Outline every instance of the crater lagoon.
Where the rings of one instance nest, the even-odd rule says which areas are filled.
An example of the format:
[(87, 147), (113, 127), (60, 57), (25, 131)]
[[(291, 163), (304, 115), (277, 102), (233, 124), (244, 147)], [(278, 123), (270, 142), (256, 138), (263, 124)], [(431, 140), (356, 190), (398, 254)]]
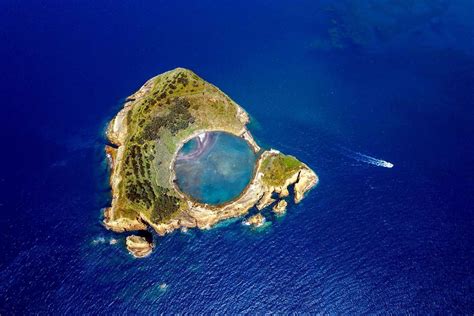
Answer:
[(207, 132), (201, 134), (185, 143), (178, 153), (175, 162), (176, 183), (180, 190), (198, 202), (210, 204), (221, 204), (231, 201), (239, 196), (249, 183), (251, 181), (256, 160), (256, 155), (247, 142), (243, 139), (234, 135), (224, 132)]

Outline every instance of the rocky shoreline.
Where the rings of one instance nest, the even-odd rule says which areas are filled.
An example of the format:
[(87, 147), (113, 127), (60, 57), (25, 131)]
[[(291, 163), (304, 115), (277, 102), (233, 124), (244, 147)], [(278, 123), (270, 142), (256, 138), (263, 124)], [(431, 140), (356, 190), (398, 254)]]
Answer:
[[(288, 186), (295, 185), (294, 198), (295, 203), (299, 203), (306, 192), (316, 185), (318, 181), (316, 174), (305, 165), (301, 169), (292, 176), (283, 186), (275, 187), (265, 185), (262, 181), (263, 174), (259, 172), (255, 176), (249, 185), (238, 199), (222, 206), (212, 206), (192, 201), (188, 201), (188, 208), (175, 218), (167, 222), (158, 224), (153, 223), (147, 218), (142, 218), (143, 221), (149, 225), (156, 231), (158, 235), (163, 236), (176, 230), (182, 227), (190, 228), (209, 229), (216, 224), (221, 221), (236, 217), (240, 217), (246, 215), (250, 209), (254, 206), (261, 210), (271, 205), (276, 199), (270, 198), (273, 193), (277, 193), (279, 198), (283, 198), (289, 196)], [(264, 157), (275, 154), (269, 151), (265, 151), (257, 163), (259, 165)]]
[[(265, 181), (262, 163), (284, 155), (275, 150), (262, 151), (245, 126), (249, 121), (249, 116), (241, 107), (236, 104), (235, 118), (242, 127), (238, 129), (225, 125), (196, 129), (181, 139), (175, 146), (175, 152), (168, 164), (170, 176), (168, 180), (168, 185), (175, 189), (174, 193), (184, 201), (178, 211), (169, 219), (156, 222), (148, 212), (137, 212), (137, 216), (120, 216), (120, 201), (124, 199), (121, 185), (124, 180), (124, 154), (126, 149), (129, 130), (127, 119), (129, 113), (140, 98), (146, 96), (152, 88), (155, 77), (150, 80), (128, 99), (123, 108), (110, 123), (107, 130), (107, 137), (111, 144), (106, 146), (106, 153), (110, 168), (110, 183), (112, 191), (112, 200), (111, 207), (105, 209), (103, 222), (106, 228), (118, 232), (145, 230), (150, 226), (158, 235), (163, 236), (176, 230), (192, 228), (209, 229), (220, 221), (232, 218), (245, 216), (254, 206), (259, 211), (274, 204), (273, 210), (278, 213), (283, 213), (287, 203), (284, 199), (290, 195), (289, 187), (293, 187), (294, 202), (299, 203), (307, 192), (317, 184), (319, 178), (308, 166), (300, 162), (297, 168), (292, 169), (282, 182), (277, 185), (270, 184)], [(260, 153), (255, 168), (253, 179), (239, 197), (233, 201), (219, 206), (199, 203), (184, 196), (175, 188), (173, 166), (178, 152), (182, 145), (190, 139), (202, 133), (213, 131), (224, 131), (243, 138), (247, 141), (256, 153)], [(127, 241), (127, 247), (132, 254), (137, 257), (143, 257), (149, 254), (153, 248), (153, 244), (138, 236), (128, 236)], [(263, 216), (259, 213), (258, 218), (260, 222)], [(182, 72), (181, 68), (173, 71)]]

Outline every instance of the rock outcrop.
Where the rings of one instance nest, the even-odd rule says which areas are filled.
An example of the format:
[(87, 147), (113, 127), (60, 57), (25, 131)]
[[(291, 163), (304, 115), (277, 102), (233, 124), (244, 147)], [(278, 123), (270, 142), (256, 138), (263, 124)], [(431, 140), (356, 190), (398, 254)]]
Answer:
[(273, 210), (276, 214), (280, 215), (285, 214), (288, 203), (284, 200), (280, 200), (278, 203), (273, 206)]
[(265, 222), (265, 218), (262, 214), (258, 213), (258, 214), (252, 216), (248, 218), (245, 222), (245, 224), (250, 225), (256, 227), (261, 227)]
[(268, 206), (274, 202), (275, 202), (275, 199), (272, 198), (272, 194), (273, 192), (269, 190), (266, 191), (265, 190), (263, 195), (258, 202), (259, 203), (255, 206), (259, 210), (261, 210)]
[(126, 238), (126, 246), (128, 250), (134, 257), (138, 258), (142, 258), (148, 256), (152, 251), (154, 247), (153, 243), (148, 241), (145, 237), (135, 235), (131, 235)]
[(298, 180), (295, 184), (294, 189), (294, 199), (295, 203), (299, 203), (303, 198), (305, 193), (317, 184), (318, 180), (317, 176), (312, 170), (308, 169), (302, 169), (299, 174)]
[(147, 225), (137, 217), (134, 218), (120, 217), (112, 219), (112, 215), (113, 209), (111, 208), (106, 208), (104, 211), (104, 222), (107, 228), (119, 233), (127, 231), (131, 231), (144, 230), (147, 228)]

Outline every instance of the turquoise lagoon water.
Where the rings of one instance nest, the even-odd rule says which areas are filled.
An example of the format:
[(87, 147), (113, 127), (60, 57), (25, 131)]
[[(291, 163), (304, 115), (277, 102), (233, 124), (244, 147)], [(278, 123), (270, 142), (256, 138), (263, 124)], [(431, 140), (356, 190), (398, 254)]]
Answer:
[(182, 191), (198, 201), (203, 203), (214, 204), (220, 204), (233, 200), (241, 193), (251, 180), (255, 163), (256, 156), (246, 141), (239, 137), (223, 132), (211, 132), (194, 138), (184, 144), (178, 153), (175, 165), (176, 179), (178, 186)]

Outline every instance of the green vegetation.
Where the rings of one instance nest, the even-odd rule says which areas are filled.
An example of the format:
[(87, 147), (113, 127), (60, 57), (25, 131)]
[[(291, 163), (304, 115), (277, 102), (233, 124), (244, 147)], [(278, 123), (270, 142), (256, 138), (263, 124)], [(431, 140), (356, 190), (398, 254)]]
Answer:
[(262, 161), (261, 170), (264, 173), (263, 180), (266, 184), (274, 186), (280, 186), (284, 184), (287, 179), (300, 169), (302, 163), (294, 157), (289, 155), (280, 154), (267, 157)]
[(190, 103), (189, 101), (183, 98), (175, 98), (171, 101), (170, 110), (166, 115), (153, 117), (150, 122), (146, 124), (142, 132), (141, 136), (141, 140), (155, 140), (159, 139), (159, 135), (160, 129), (166, 129), (170, 131), (172, 135), (176, 135), (177, 132), (183, 129), (186, 129), (190, 124), (194, 123), (194, 118), (189, 111)]
[(148, 90), (143, 90), (128, 98), (131, 105), (126, 117), (127, 135), (122, 162), (118, 171), (122, 176), (119, 188), (116, 212), (117, 217), (135, 218), (138, 213), (143, 213), (156, 223), (170, 219), (174, 213), (178, 212), (184, 203), (181, 197), (176, 191), (171, 181), (170, 165), (177, 149), (177, 145), (197, 130), (206, 129), (222, 130), (237, 133), (243, 128), (243, 123), (236, 117), (237, 105), (223, 93), (215, 87), (207, 83), (189, 70), (179, 68), (153, 78)]

